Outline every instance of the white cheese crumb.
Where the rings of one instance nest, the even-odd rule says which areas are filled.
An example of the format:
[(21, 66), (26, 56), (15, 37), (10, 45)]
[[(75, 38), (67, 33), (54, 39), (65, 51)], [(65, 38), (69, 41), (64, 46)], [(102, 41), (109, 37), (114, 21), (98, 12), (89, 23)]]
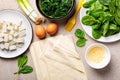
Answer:
[(0, 48), (3, 50), (5, 47), (3, 43), (1, 45), (0, 43)]
[(9, 45), (9, 50), (12, 51), (12, 50), (16, 50), (17, 47), (15, 45), (11, 45), (10, 47)]
[(8, 38), (8, 34), (4, 34), (4, 42), (8, 42), (9, 41)]
[(4, 47), (7, 51), (9, 48), (9, 43), (4, 43)]
[(3, 42), (3, 38), (0, 37), (0, 42)]
[(9, 35), (8, 39), (9, 37), (9, 41), (10, 41), (14, 38), (13, 37), (12, 35)]
[(26, 33), (26, 27), (22, 24), (22, 20), (18, 20), (20, 21), (16, 24), (15, 24), (11, 22), (6, 21), (0, 22), (0, 49), (1, 49), (4, 50), (2, 49), (7, 50), (16, 50), (18, 46), (19, 47), (22, 47), (24, 45)]

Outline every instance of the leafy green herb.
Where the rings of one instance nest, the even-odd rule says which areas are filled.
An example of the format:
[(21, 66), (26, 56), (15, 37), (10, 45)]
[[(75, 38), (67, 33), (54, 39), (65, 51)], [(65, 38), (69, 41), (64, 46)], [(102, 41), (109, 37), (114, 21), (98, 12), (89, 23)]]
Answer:
[(92, 35), (95, 39), (99, 39), (101, 36), (100, 32), (97, 30), (92, 30)]
[(99, 0), (100, 3), (104, 5), (109, 5), (109, 3), (113, 0)]
[(92, 16), (87, 15), (82, 18), (82, 23), (85, 25), (92, 25), (98, 22), (96, 21), (98, 20), (94, 20), (96, 19)]
[(27, 74), (32, 72), (33, 70), (34, 69), (30, 66), (26, 65), (27, 66), (23, 66), (22, 69), (21, 67), (18, 73), (20, 73)]
[(79, 47), (81, 47), (85, 45), (86, 41), (86, 39), (84, 38), (81, 39), (81, 38), (77, 40), (76, 45)]
[(84, 9), (85, 8), (87, 8), (91, 7), (92, 4), (98, 0), (90, 0), (86, 2), (83, 4)]
[(28, 58), (26, 54), (21, 55), (18, 59), (18, 68), (19, 68), (17, 72), (13, 73), (16, 74), (22, 74), (20, 73), (26, 74), (31, 73), (33, 70), (34, 69), (30, 66), (26, 65), (26, 64), (28, 60)]
[(106, 22), (102, 25), (103, 29), (103, 36), (106, 36), (107, 31), (108, 33), (109, 25), (109, 21)]
[(87, 1), (89, 2), (84, 3), (86, 7), (85, 8), (90, 8), (88, 9), (87, 9), (86, 14), (86, 15), (82, 17), (82, 22), (84, 25), (88, 25), (91, 26), (92, 30), (92, 34), (91, 32), (92, 36), (96, 39), (98, 39), (102, 36), (106, 37), (109, 36), (113, 35), (120, 32), (120, 0), (98, 0), (91, 3), (92, 0)]
[(18, 67), (23, 67), (25, 65), (28, 60), (28, 59), (27, 55), (23, 54), (25, 55), (21, 55), (18, 59)]
[(65, 16), (68, 14), (73, 4), (73, 0), (39, 0), (39, 6), (42, 10), (44, 14), (52, 18), (57, 18)]
[(76, 29), (75, 34), (76, 37), (80, 38), (84, 38), (85, 35), (83, 31), (79, 29)]
[(117, 25), (114, 24), (110, 24), (109, 29), (112, 30), (117, 31), (118, 29)]
[(95, 23), (97, 24), (92, 25), (92, 29), (99, 29), (100, 27), (100, 23)]
[(78, 36), (78, 39), (76, 43), (77, 46), (80, 47), (84, 46), (86, 42), (85, 33), (80, 29), (76, 29), (75, 33), (74, 33), (77, 38)]

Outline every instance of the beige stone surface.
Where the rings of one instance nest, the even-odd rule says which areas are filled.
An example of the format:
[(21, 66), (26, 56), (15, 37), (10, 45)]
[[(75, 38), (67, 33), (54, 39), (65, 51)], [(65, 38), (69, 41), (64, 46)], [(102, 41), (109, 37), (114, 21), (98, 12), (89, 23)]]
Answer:
[[(92, 39), (87, 35), (86, 34), (87, 41), (86, 45), (83, 47), (79, 47), (81, 48), (76, 47), (76, 48), (82, 59), (84, 64), (85, 68), (88, 78), (88, 80), (120, 80), (120, 75), (119, 77), (120, 71), (120, 41), (119, 41), (112, 43), (102, 43), (105, 44), (110, 49), (112, 57), (111, 60), (110, 64), (105, 68), (101, 70), (96, 70), (91, 68), (86, 64), (84, 56), (86, 47), (94, 43), (100, 43), (96, 41), (95, 41)], [(0, 58), (0, 80), (15, 80), (16, 78), (17, 77), (13, 74), (16, 70), (17, 72), (17, 58), (11, 59), (6, 59)], [(20, 10), (20, 8), (18, 4), (17, 5), (17, 0), (0, 0), (0, 10), (7, 9), (15, 9)], [(78, 39), (74, 36), (74, 32), (76, 28), (78, 28), (82, 29), (81, 24), (80, 26), (80, 22), (79, 15), (77, 17), (77, 22), (74, 29), (70, 33), (66, 31), (65, 32), (64, 25), (65, 24), (59, 24), (59, 33), (58, 31), (57, 35), (60, 34), (69, 34), (73, 35), (74, 39), (75, 42)], [(19, 77), (19, 80), (37, 80), (35, 72), (34, 71), (30, 74), (22, 75), (22, 73)], [(27, 52), (26, 52), (29, 58), (28, 63), (26, 63), (30, 65), (34, 68), (33, 62), (31, 58), (31, 56), (29, 50), (29, 48)], [(36, 4), (35, 6), (35, 1), (33, 0), (29, 0), (33, 8), (37, 11)], [(34, 35), (33, 38), (33, 42), (40, 40)], [(33, 27), (34, 29), (34, 25), (31, 21)], [(77, 0), (76, 0), (77, 2), (79, 1)], [(49, 37), (48, 34), (47, 37)]]

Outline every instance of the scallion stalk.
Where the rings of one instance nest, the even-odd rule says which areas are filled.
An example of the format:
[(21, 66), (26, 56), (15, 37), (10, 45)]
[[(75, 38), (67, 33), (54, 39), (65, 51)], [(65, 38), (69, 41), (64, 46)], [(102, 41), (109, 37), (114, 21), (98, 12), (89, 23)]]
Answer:
[(21, 7), (25, 13), (29, 16), (31, 20), (37, 24), (41, 24), (40, 23), (45, 21), (45, 19), (37, 15), (35, 11), (34, 12), (34, 8), (33, 10), (28, 1), (29, 0), (18, 0), (18, 2)]
[(32, 13), (30, 14), (33, 15), (34, 17), (38, 17), (38, 16), (35, 11), (34, 12), (33, 10), (28, 1), (29, 0), (23, 0), (23, 2), (25, 6), (29, 12), (33, 11)]
[[(18, 0), (18, 2), (22, 9), (26, 14), (27, 15), (29, 15), (30, 12), (27, 10), (22, 1), (23, 0)], [(35, 22), (35, 19), (32, 15), (28, 16), (31, 17), (29, 18)]]

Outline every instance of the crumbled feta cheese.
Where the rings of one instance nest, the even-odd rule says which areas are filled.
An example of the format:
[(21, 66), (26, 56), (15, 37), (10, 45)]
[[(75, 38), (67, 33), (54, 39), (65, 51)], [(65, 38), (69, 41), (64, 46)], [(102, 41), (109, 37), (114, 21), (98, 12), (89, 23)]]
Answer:
[(13, 37), (12, 35), (9, 35), (8, 39), (9, 37), (9, 41), (10, 41), (14, 38)]
[(14, 31), (12, 30), (8, 33), (12, 35), (14, 34)]
[(0, 42), (3, 42), (3, 38), (0, 37)]
[(12, 46), (9, 46), (9, 50), (12, 51), (12, 50), (16, 50), (18, 48), (14, 45), (10, 45)]
[(9, 43), (4, 43), (4, 47), (7, 51), (9, 48)]
[(12, 35), (16, 38), (18, 35), (18, 33), (16, 32)]
[(16, 43), (14, 40), (10, 42), (9, 41), (10, 45), (15, 45)]
[(18, 46), (19, 47), (22, 47), (24, 43), (26, 34), (26, 27), (22, 24), (22, 20), (20, 20), (18, 24), (14, 24), (14, 23), (6, 21), (0, 22), (0, 49), (4, 50), (2, 49), (9, 50), (16, 50)]
[(4, 40), (3, 38), (4, 42), (8, 42), (9, 41), (8, 38), (8, 34), (4, 34)]
[(19, 31), (21, 31), (27, 29), (23, 26), (21, 26), (20, 28), (19, 26)]
[(17, 44), (22, 43), (23, 44), (24, 43), (24, 39), (22, 38), (20, 38), (16, 40), (16, 43), (19, 43)]
[(3, 33), (0, 33), (0, 38), (4, 36)]
[(19, 36), (20, 38), (26, 36), (26, 32), (27, 31), (23, 30), (19, 32)]
[(17, 24), (17, 25), (19, 28), (22, 24), (22, 20), (19, 20)]
[(14, 30), (18, 31), (17, 30), (19, 29), (17, 25), (15, 25), (14, 28)]
[(2, 28), (2, 32), (5, 33), (7, 32), (7, 30), (6, 26)]
[(3, 43), (1, 45), (0, 43), (0, 48), (3, 50), (5, 47)]

